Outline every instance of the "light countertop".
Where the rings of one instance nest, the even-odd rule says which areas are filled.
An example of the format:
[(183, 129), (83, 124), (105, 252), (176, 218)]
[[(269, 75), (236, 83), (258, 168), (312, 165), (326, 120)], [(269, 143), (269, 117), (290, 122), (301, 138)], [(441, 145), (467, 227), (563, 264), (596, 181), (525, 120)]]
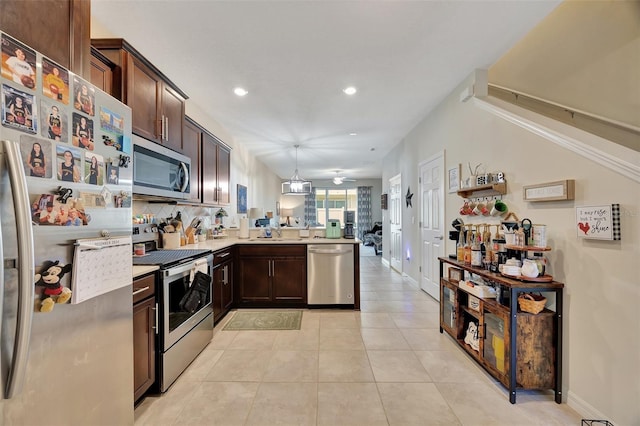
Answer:
[[(179, 247), (178, 249), (207, 249), (213, 251), (221, 250), (237, 244), (331, 244), (359, 244), (362, 242), (358, 239), (348, 239), (342, 238), (334, 239), (307, 237), (300, 237), (294, 236), (290, 237), (286, 236), (267, 238), (253, 237), (244, 239), (233, 237), (229, 237), (209, 239), (205, 241)], [(135, 278), (159, 269), (159, 267), (154, 265), (144, 265), (142, 266), (133, 266), (133, 278)]]
[(159, 266), (155, 265), (134, 265), (133, 268), (133, 277), (134, 279), (141, 276), (157, 270), (159, 270)]

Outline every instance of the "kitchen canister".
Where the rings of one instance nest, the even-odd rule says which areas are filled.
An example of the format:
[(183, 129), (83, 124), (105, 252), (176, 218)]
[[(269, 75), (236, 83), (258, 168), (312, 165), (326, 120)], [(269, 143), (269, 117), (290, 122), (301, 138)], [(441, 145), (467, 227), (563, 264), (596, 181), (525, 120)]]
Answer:
[(547, 247), (546, 225), (540, 224), (534, 224), (532, 231), (533, 245), (537, 247)]
[(136, 243), (138, 244), (134, 244), (134, 254), (137, 256), (144, 256), (145, 254), (145, 245), (142, 243)]
[(180, 247), (181, 243), (180, 233), (176, 232), (172, 233), (166, 233), (162, 234), (162, 236), (163, 248), (168, 249), (175, 249)]

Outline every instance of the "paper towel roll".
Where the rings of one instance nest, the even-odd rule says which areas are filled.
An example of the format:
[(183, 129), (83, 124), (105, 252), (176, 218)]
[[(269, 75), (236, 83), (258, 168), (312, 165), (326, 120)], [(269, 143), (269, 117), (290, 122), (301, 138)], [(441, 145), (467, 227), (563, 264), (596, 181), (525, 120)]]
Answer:
[(244, 239), (249, 238), (249, 219), (247, 218), (241, 218), (240, 221), (239, 234), (239, 238), (240, 238)]

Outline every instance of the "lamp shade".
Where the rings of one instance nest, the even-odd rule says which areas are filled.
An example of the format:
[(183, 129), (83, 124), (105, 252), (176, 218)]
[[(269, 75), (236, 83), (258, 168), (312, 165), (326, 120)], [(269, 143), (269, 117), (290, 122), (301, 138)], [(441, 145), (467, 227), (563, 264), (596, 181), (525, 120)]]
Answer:
[(291, 208), (281, 208), (280, 212), (280, 216), (283, 217), (288, 217), (293, 216), (293, 209)]
[(292, 208), (281, 208), (280, 212), (280, 216), (283, 218), (287, 217), (286, 218), (286, 224), (287, 226), (291, 226), (290, 219), (291, 216), (293, 216), (293, 212), (294, 213)]
[(250, 208), (248, 213), (248, 217), (251, 219), (256, 219), (265, 217), (264, 216), (263, 209), (259, 208)]

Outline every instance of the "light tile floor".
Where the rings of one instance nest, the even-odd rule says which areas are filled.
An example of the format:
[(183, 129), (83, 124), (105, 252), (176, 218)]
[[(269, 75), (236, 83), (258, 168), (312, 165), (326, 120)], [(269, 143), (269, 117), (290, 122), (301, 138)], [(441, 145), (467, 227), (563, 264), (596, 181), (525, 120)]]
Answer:
[(448, 336), (439, 333), (437, 302), (396, 273), (381, 264), (381, 257), (362, 257), (361, 262), (361, 311), (304, 310), (301, 331), (223, 331), (224, 321), (215, 328), (213, 341), (163, 396), (149, 396), (135, 409), (135, 425), (460, 425), (580, 425), (580, 416), (565, 404), (556, 405), (550, 392), (518, 392), (516, 405), (509, 404), (506, 390), (466, 355)]

